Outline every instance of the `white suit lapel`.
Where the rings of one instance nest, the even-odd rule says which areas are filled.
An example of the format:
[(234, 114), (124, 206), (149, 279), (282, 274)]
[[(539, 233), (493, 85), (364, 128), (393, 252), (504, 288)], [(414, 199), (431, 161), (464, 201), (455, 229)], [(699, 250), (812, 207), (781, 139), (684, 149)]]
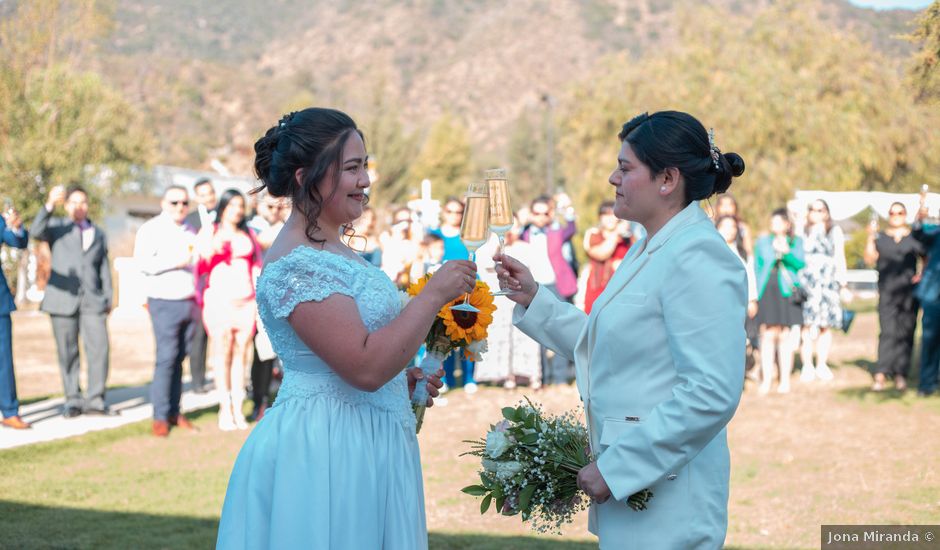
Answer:
[(642, 240), (632, 247), (630, 252), (618, 268), (605, 289), (592, 306), (592, 311), (579, 338), (575, 350), (579, 391), (586, 400), (590, 398), (590, 380), (589, 376), (591, 356), (596, 334), (595, 325), (599, 314), (620, 291), (630, 283), (649, 261), (652, 255), (667, 242), (669, 238), (681, 228), (707, 217), (697, 203), (692, 203), (677, 214), (650, 240)]

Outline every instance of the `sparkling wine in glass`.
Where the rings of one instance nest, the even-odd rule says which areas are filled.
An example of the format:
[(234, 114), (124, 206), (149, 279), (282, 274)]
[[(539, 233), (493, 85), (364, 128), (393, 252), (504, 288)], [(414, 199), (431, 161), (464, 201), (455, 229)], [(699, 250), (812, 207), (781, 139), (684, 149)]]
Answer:
[[(460, 233), (462, 242), (468, 250), (471, 262), (478, 248), (487, 242), (489, 238), (489, 197), (487, 185), (475, 181), (469, 185), (465, 198), (465, 206)], [(478, 309), (469, 304), (469, 294), (467, 294), (463, 304), (452, 306), (451, 309), (461, 311), (478, 312)]]
[[(498, 253), (503, 254), (505, 234), (513, 227), (513, 216), (506, 169), (493, 169), (485, 171), (485, 178), (489, 193), (489, 206), (490, 210), (489, 223), (490, 230), (497, 235), (499, 244)], [(492, 292), (493, 296), (513, 294), (512, 290), (505, 289)]]

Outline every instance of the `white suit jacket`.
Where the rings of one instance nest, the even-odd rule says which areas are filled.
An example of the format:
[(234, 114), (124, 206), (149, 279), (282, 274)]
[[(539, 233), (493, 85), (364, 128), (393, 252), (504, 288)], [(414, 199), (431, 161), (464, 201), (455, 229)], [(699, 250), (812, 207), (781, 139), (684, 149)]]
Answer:
[[(725, 428), (736, 410), (743, 387), (747, 285), (745, 266), (723, 241), (709, 218), (694, 202), (671, 219), (652, 239), (639, 241), (628, 254), (593, 307), (590, 316), (541, 288), (528, 308), (516, 307), (513, 320), (523, 332), (576, 363), (578, 389), (583, 400), (592, 444), (600, 472), (611, 489), (613, 498), (591, 508), (590, 530), (599, 536), (601, 548), (674, 549), (720, 548), (725, 538), (730, 464)], [(629, 495), (648, 487), (655, 493), (646, 511), (634, 512), (625, 503)]]

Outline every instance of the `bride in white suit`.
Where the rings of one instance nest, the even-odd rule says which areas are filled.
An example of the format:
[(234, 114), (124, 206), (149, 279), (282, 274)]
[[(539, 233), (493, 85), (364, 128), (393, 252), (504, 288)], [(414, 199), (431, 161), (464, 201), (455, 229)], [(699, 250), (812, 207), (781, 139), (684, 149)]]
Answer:
[[(744, 265), (730, 250), (697, 202), (727, 190), (733, 178), (744, 173), (744, 160), (735, 153), (721, 153), (702, 124), (689, 114), (671, 111), (640, 115), (623, 125), (618, 165), (608, 180), (615, 190), (615, 213), (619, 218), (642, 223), (649, 235), (633, 246), (588, 315), (538, 286), (526, 266), (508, 256), (496, 256), (501, 287), (516, 290), (514, 322), (526, 333), (576, 363), (578, 386), (585, 408), (595, 461), (581, 469), (578, 484), (592, 499), (589, 527), (599, 538), (601, 549), (720, 549), (726, 534), (730, 462), (725, 429), (737, 407), (743, 387), (747, 285)], [(625, 503), (630, 494), (650, 487), (655, 494), (646, 511), (634, 512)]]

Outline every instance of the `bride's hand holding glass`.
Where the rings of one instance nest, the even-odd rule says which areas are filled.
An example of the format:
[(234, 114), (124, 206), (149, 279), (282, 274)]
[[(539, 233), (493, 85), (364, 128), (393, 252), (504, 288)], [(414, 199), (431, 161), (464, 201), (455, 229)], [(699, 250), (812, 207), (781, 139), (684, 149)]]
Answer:
[(437, 299), (438, 308), (461, 297), (467, 293), (472, 292), (476, 283), (477, 267), (475, 263), (467, 260), (449, 260), (440, 267), (428, 281), (421, 294), (427, 293)]
[(538, 286), (530, 270), (523, 264), (513, 257), (503, 254), (497, 254), (493, 258), (496, 263), (496, 271), (501, 289), (512, 291), (505, 297), (527, 308), (538, 292)]

